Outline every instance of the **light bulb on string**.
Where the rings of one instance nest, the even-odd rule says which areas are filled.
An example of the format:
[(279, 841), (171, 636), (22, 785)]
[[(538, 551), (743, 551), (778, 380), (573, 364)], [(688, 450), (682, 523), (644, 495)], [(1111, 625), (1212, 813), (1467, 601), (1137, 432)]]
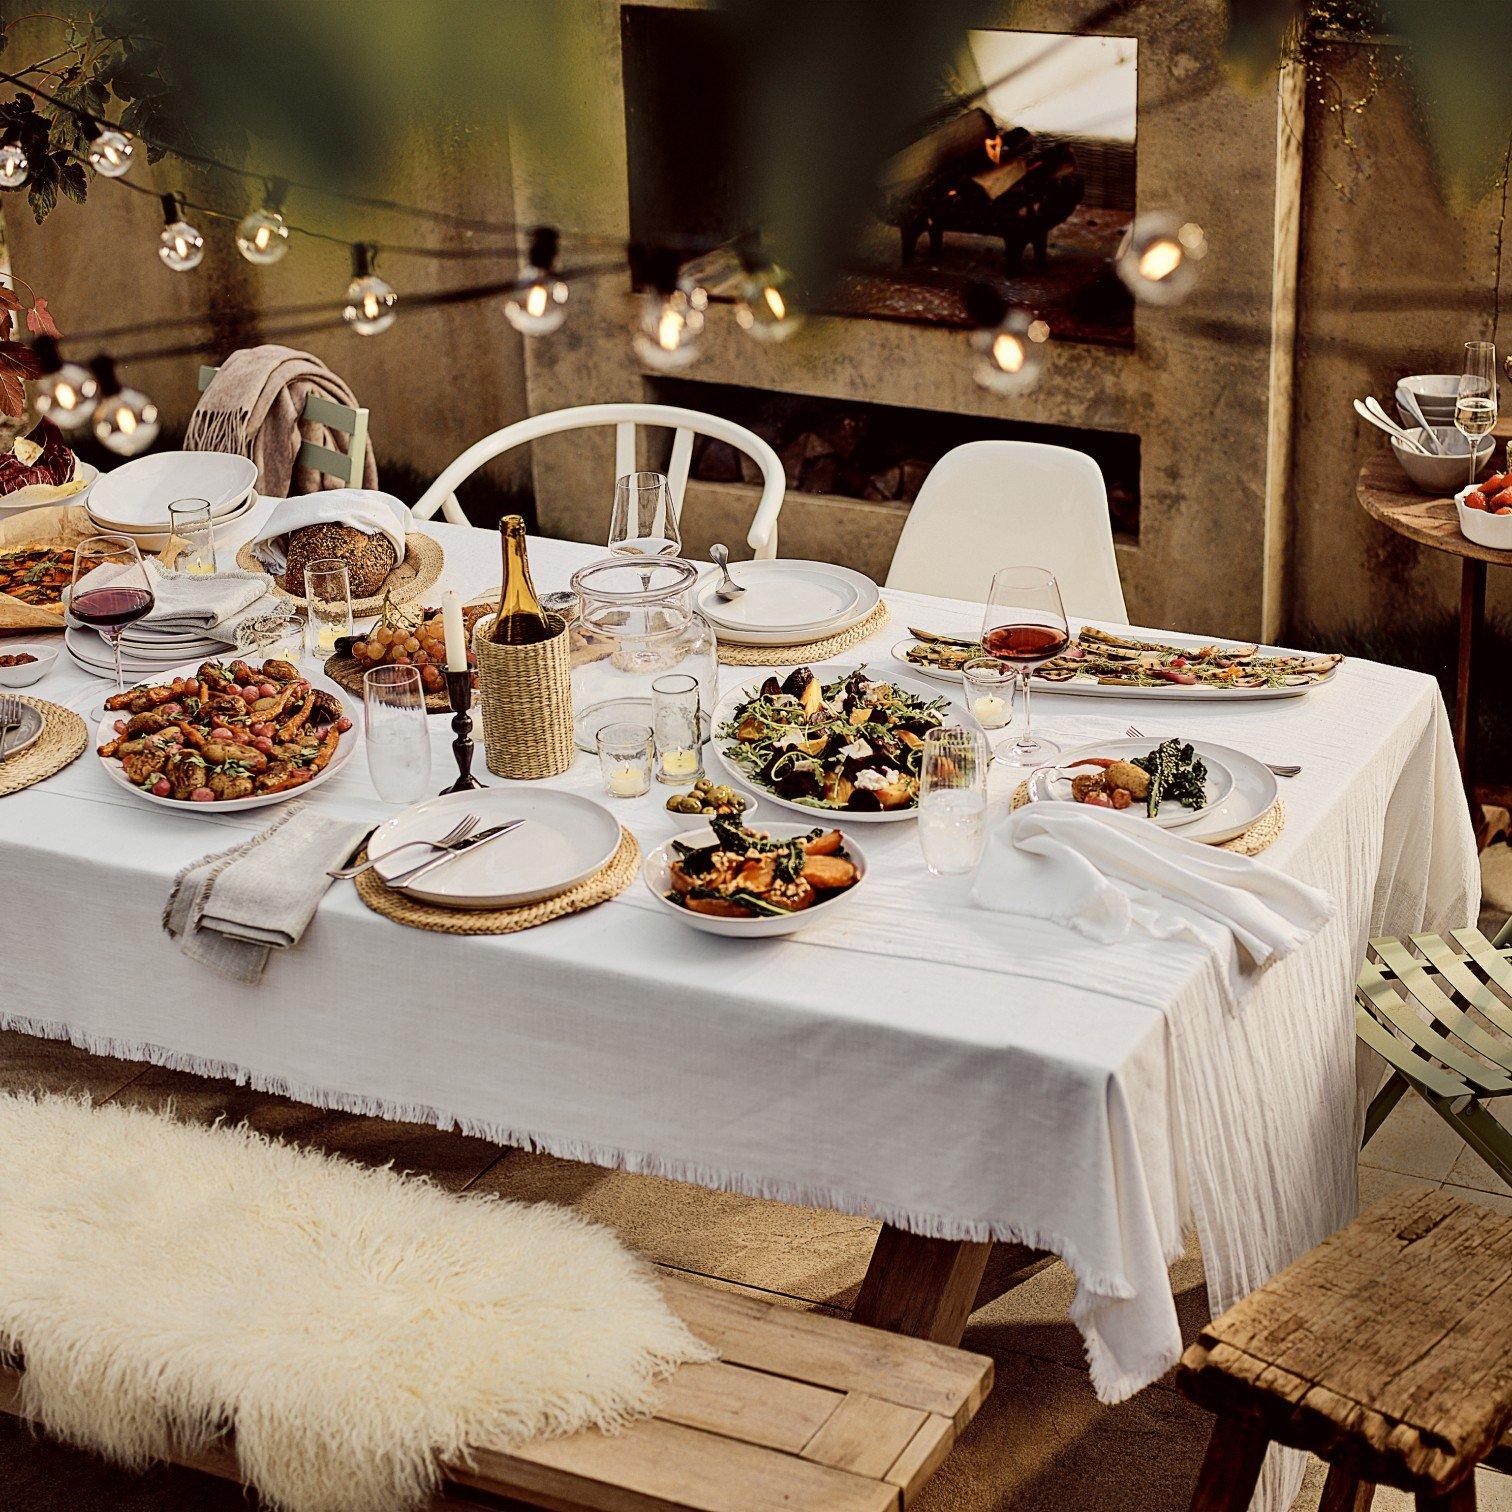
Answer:
[(242, 256), (255, 265), (268, 266), (278, 262), (288, 251), (289, 228), (281, 212), (288, 185), (282, 180), (273, 180), (268, 183), (263, 205), (240, 219), (235, 232), (236, 245)]
[(1159, 212), (1139, 216), (1128, 229), (1115, 256), (1115, 266), (1119, 277), (1139, 301), (1163, 306), (1176, 303), (1187, 297), (1198, 276), (1197, 265), (1207, 252), (1206, 236), (1199, 225)]
[(127, 173), (134, 153), (134, 143), (127, 134), (112, 126), (90, 123), (97, 127), (89, 145), (87, 155), (89, 163), (99, 174), (111, 178), (119, 178)]
[(160, 259), (170, 270), (186, 273), (199, 265), (203, 258), (205, 249), (204, 237), (200, 231), (181, 217), (177, 195), (169, 193), (162, 195), (165, 226), (160, 234), (158, 251)]
[(27, 181), (30, 166), (26, 154), (18, 142), (14, 140), (0, 141), (0, 189), (11, 190), (19, 188)]
[(1049, 336), (1049, 325), (1022, 308), (1009, 307), (999, 293), (982, 284), (969, 285), (966, 297), (967, 309), (976, 327), (970, 339), (974, 353), (973, 376), (977, 384), (991, 392), (1006, 395), (1028, 392), (1038, 383), (1044, 365), (1043, 347)]
[(94, 377), (80, 365), (63, 361), (55, 338), (43, 335), (36, 338), (33, 349), (43, 371), (32, 383), (34, 402), (39, 414), (67, 432), (79, 431), (88, 423), (99, 388)]
[(689, 365), (698, 357), (697, 342), (706, 321), (703, 309), (696, 298), (697, 285), (692, 293), (679, 285), (680, 272), (675, 255), (666, 249), (633, 249), (631, 270), (650, 286), (639, 296), (639, 308), (633, 342), (635, 353), (647, 365), (661, 371), (674, 371)]
[(157, 406), (137, 389), (121, 386), (111, 359), (102, 355), (93, 360), (90, 367), (99, 393), (91, 417), (91, 427), (96, 438), (105, 448), (120, 456), (131, 457), (143, 452), (156, 438), (160, 430)]
[(552, 273), (558, 249), (558, 233), (551, 227), (539, 227), (533, 233), (526, 266), (521, 271), (516, 289), (507, 297), (504, 307), (505, 317), (516, 330), (531, 336), (547, 335), (558, 329), (566, 319), (569, 288), (567, 283)]
[(783, 269), (772, 263), (762, 263), (750, 258), (743, 258), (743, 275), (735, 311), (736, 322), (754, 338), (764, 343), (784, 342), (802, 326), (804, 316), (794, 303), (791, 277)]
[(389, 284), (373, 272), (374, 249), (370, 244), (360, 243), (353, 246), (353, 277), (347, 288), (343, 317), (354, 330), (363, 335), (379, 335), (392, 325), (396, 317), (397, 294)]

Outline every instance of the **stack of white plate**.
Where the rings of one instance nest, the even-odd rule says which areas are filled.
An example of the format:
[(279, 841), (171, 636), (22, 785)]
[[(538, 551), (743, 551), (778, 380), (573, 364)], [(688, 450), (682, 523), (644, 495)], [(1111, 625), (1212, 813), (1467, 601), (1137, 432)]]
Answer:
[(98, 477), (85, 504), (92, 522), (103, 532), (128, 535), (142, 551), (159, 551), (167, 544), (169, 529), (168, 505), (186, 498), (208, 502), (217, 538), (243, 518), (256, 502), (256, 466), (248, 458), (219, 452), (164, 452), (138, 458)]
[[(122, 671), (130, 681), (153, 680), (164, 671), (191, 663), (228, 658), (232, 652), (231, 642), (194, 632), (154, 632), (147, 626), (140, 624), (128, 627), (122, 638)], [(65, 630), (65, 645), (71, 659), (83, 670), (102, 677), (115, 677), (114, 653), (108, 642), (93, 628), (70, 622)]]
[(730, 576), (746, 591), (734, 599), (722, 600), (717, 593), (723, 579), (717, 571), (704, 577), (694, 591), (695, 607), (713, 624), (720, 641), (751, 646), (791, 646), (837, 634), (863, 621), (876, 607), (880, 599), (879, 587), (862, 573), (828, 563), (788, 558), (732, 563)]

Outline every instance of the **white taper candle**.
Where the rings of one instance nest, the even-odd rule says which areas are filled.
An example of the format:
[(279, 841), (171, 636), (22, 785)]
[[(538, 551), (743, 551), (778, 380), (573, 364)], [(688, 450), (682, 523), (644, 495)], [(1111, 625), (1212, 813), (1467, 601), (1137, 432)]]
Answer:
[(447, 590), (443, 597), (443, 615), (447, 671), (452, 672), (467, 671), (467, 649), (460, 598), (456, 590)]

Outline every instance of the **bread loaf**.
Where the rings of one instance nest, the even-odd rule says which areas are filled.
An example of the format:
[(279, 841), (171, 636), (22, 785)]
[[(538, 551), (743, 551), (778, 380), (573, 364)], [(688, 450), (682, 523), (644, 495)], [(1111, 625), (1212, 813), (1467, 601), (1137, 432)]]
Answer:
[(287, 565), (283, 585), (289, 593), (304, 597), (304, 570), (311, 562), (324, 558), (335, 558), (347, 564), (351, 594), (354, 599), (373, 597), (380, 593), (397, 560), (393, 546), (385, 536), (366, 534), (352, 527), (333, 523), (321, 523), (293, 531), (286, 542)]

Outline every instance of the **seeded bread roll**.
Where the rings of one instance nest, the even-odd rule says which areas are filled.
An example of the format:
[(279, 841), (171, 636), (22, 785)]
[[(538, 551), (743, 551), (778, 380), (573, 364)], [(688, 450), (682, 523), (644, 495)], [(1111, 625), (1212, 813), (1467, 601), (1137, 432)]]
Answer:
[(323, 558), (335, 558), (347, 563), (352, 598), (368, 598), (378, 594), (397, 562), (392, 543), (383, 535), (368, 535), (352, 527), (330, 522), (305, 527), (292, 533), (287, 543), (287, 566), (283, 586), (290, 592), (303, 597), (305, 568), (313, 561)]

